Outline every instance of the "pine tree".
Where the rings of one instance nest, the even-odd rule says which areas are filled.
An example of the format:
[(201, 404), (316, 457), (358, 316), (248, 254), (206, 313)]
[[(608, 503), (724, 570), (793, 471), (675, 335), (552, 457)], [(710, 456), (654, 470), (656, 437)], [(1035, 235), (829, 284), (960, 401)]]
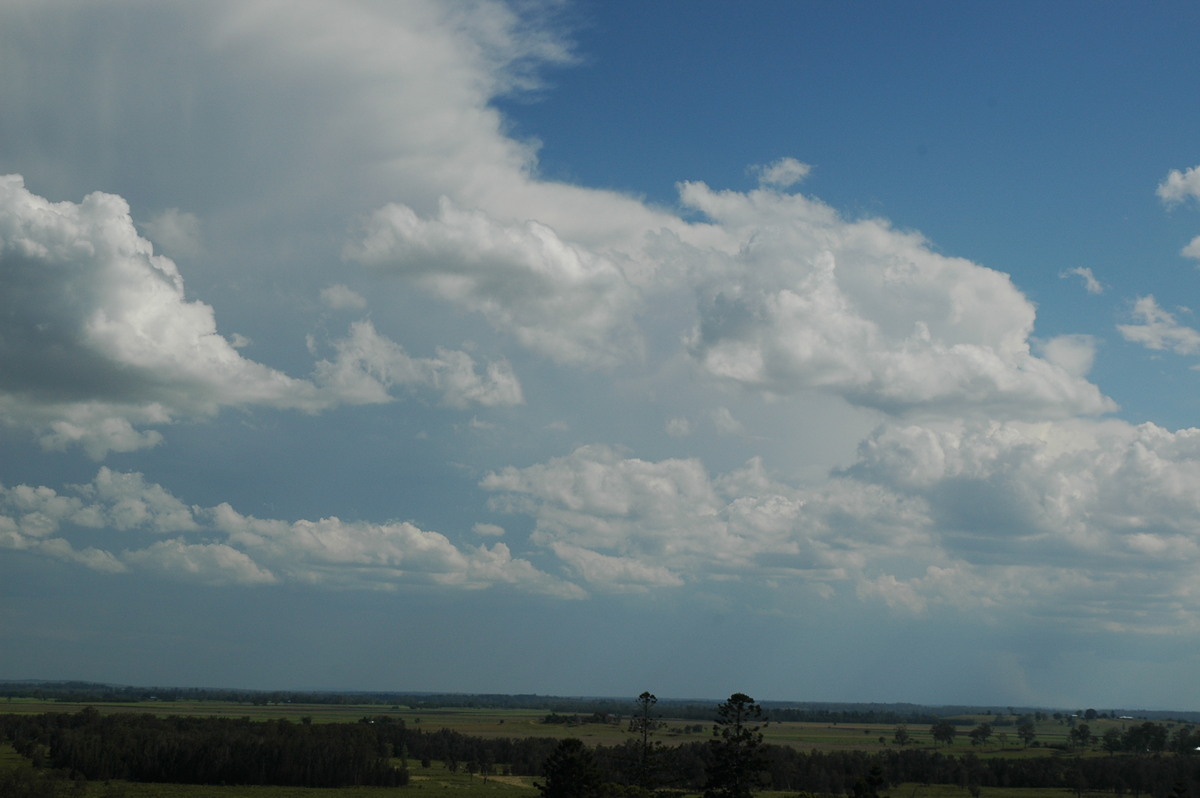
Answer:
[(708, 798), (750, 798), (756, 788), (761, 787), (761, 772), (765, 765), (762, 749), (762, 728), (766, 723), (760, 706), (750, 697), (742, 693), (735, 693), (725, 702), (718, 706), (717, 717), (713, 730), (714, 739), (710, 742), (711, 750), (704, 796)]

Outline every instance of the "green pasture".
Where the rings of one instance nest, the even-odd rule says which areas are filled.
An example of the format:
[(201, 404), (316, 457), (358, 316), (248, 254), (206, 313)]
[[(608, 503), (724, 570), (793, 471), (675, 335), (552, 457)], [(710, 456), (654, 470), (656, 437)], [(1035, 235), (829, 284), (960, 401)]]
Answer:
[[(263, 720), (284, 718), (296, 722), (355, 722), (364, 717), (401, 719), (411, 728), (432, 731), (449, 729), (475, 737), (523, 737), (579, 738), (589, 745), (614, 745), (634, 738), (627, 730), (628, 715), (618, 723), (543, 723), (546, 710), (446, 708), (340, 704), (280, 704), (258, 705), (213, 701), (135, 702), (79, 704), (61, 702), (15, 699), (0, 702), (0, 713), (77, 712), (90, 705), (104, 713), (149, 713), (161, 716), (175, 715), (241, 717)], [(936, 746), (945, 753), (1011, 757), (1068, 755), (1105, 756), (1096, 744), (1088, 751), (1062, 751), (1073, 721), (1048, 718), (1037, 723), (1037, 745), (1025, 748), (1017, 735), (1014, 717), (987, 715), (951, 717), (959, 732), (954, 744)], [(92, 782), (70, 787), (69, 794), (77, 798), (371, 798), (397, 795), (397, 788), (310, 788)], [(871, 752), (893, 748), (897, 724), (778, 722), (764, 727), (765, 741), (804, 750), (859, 750)], [(451, 773), (439, 761), (426, 768), (409, 759), (410, 785), (402, 790), (414, 798), (537, 798), (530, 778), (471, 775), (464, 769)], [(711, 722), (662, 717), (654, 738), (669, 746), (711, 739)], [(907, 784), (885, 791), (890, 798), (973, 798), (964, 786)], [(1079, 798), (1065, 790), (983, 788), (981, 798)], [(1097, 739), (1109, 728), (1123, 729), (1142, 720), (1076, 719), (1074, 723), (1086, 722)], [(910, 747), (934, 748), (928, 724), (906, 724)], [(0, 746), (0, 771), (31, 766), (9, 746)], [(984, 721), (993, 725), (993, 735), (984, 746), (972, 746), (967, 733)], [(796, 798), (796, 794), (763, 792), (760, 798)], [(1082, 798), (1101, 798), (1085, 794)]]
[[(149, 713), (164, 717), (169, 715), (243, 717), (259, 720), (284, 718), (297, 722), (308, 717), (313, 723), (354, 722), (366, 717), (402, 719), (410, 728), (436, 731), (444, 728), (472, 736), (490, 738), (577, 737), (589, 745), (615, 745), (631, 738), (627, 730), (628, 715), (619, 723), (544, 724), (542, 720), (549, 711), (536, 709), (418, 708), (372, 704), (319, 704), (285, 703), (260, 705), (214, 701), (157, 701), (98, 703), (75, 703), (27, 699), (0, 700), (0, 713), (77, 712), (90, 705), (104, 713)], [(954, 744), (937, 746), (948, 753), (972, 752), (981, 756), (1043, 756), (1054, 751), (1046, 746), (1065, 746), (1070, 728), (1069, 720), (1048, 718), (1036, 724), (1037, 746), (1025, 748), (1016, 733), (1015, 716), (991, 715), (966, 715), (949, 718), (960, 730)], [(763, 731), (767, 742), (808, 750), (852, 750), (877, 751), (894, 747), (895, 724), (828, 723), (769, 723)], [(662, 717), (655, 738), (668, 746), (711, 739), (711, 721)], [(927, 724), (906, 724), (911, 747), (935, 747)], [(972, 746), (966, 733), (984, 721), (993, 725), (993, 735), (984, 746)], [(1140, 721), (1097, 719), (1086, 722), (1097, 739), (1110, 727), (1121, 728)]]

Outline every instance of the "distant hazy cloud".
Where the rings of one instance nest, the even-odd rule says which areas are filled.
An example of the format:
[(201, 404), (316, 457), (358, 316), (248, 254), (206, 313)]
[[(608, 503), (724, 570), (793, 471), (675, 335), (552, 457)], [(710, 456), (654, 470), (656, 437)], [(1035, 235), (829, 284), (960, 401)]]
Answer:
[(666, 422), (665, 429), (666, 433), (671, 437), (680, 438), (689, 436), (692, 432), (691, 422), (686, 417), (675, 417), (670, 419)]
[(721, 407), (714, 410), (710, 415), (712, 421), (719, 434), (725, 435), (738, 434), (744, 431), (744, 427), (742, 423), (735, 418), (730, 410), (725, 407)]
[(359, 294), (343, 284), (335, 284), (321, 289), (320, 296), (323, 303), (336, 310), (347, 309), (361, 309), (366, 307), (366, 299)]
[(170, 208), (155, 215), (142, 226), (151, 240), (160, 245), (169, 255), (179, 258), (196, 258), (202, 251), (200, 224), (198, 217), (193, 214)]

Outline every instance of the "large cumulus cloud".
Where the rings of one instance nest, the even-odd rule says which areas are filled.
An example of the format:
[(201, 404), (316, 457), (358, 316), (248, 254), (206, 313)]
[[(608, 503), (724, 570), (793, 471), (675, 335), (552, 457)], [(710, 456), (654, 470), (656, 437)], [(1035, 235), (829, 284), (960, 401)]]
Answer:
[(444, 198), (437, 216), (425, 218), (406, 205), (393, 205), (376, 212), (362, 238), (348, 250), (355, 260), (400, 274), (440, 298), (479, 313), (526, 348), (560, 362), (591, 367), (640, 361), (655, 319), (693, 320), (675, 332), (704, 375), (774, 396), (824, 390), (856, 404), (895, 414), (975, 413), (1024, 418), (1106, 413), (1117, 407), (1086, 379), (1093, 341), (1076, 335), (1033, 352), (1035, 308), (1006, 275), (966, 260), (935, 253), (919, 234), (897, 231), (880, 219), (848, 221), (818, 200), (765, 187), (751, 192), (715, 191), (697, 182), (681, 186), (681, 202), (709, 218), (698, 224), (648, 215), (640, 235), (626, 230), (600, 242), (584, 240), (568, 219), (554, 226), (537, 220), (542, 209), (530, 200), (522, 208), (532, 219), (506, 221), (479, 208), (467, 210)]
[(1108, 412), (1116, 407), (1076, 369), (1033, 354), (1030, 342), (1036, 309), (1006, 275), (971, 262), (938, 254), (918, 234), (897, 231), (880, 219), (848, 221), (816, 199), (764, 189), (748, 193), (713, 190), (702, 184), (685, 184), (682, 201), (709, 216), (731, 239), (717, 270), (702, 282), (698, 322), (689, 339), (689, 350), (708, 374), (754, 389), (782, 395), (813, 389), (832, 392), (852, 402), (894, 413), (985, 413), (1013, 417), (1065, 416)]
[(19, 176), (0, 177), (0, 358), (7, 364), (0, 381), (0, 412), (7, 421), (35, 426), (46, 444), (59, 447), (79, 441), (98, 457), (109, 450), (127, 451), (156, 443), (157, 433), (134, 430), (137, 425), (163, 423), (178, 415), (211, 415), (225, 405), (261, 405), (312, 410), (323, 404), (313, 386), (243, 357), (217, 329), (211, 306), (185, 298), (182, 278), (174, 262), (153, 252), (152, 244), (138, 235), (124, 200), (112, 194), (92, 193), (78, 203), (49, 201), (30, 192)]

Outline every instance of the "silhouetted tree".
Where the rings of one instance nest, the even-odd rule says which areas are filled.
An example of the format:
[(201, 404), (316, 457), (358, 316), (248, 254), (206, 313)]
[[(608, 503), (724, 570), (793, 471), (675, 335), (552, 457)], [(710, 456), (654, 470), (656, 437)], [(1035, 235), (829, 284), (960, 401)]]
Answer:
[(735, 693), (717, 708), (717, 717), (713, 730), (715, 739), (710, 742), (710, 759), (706, 773), (705, 798), (749, 798), (760, 785), (762, 771), (765, 765), (762, 747), (762, 726), (766, 723), (760, 706), (747, 694)]
[(657, 697), (645, 690), (637, 699), (637, 710), (630, 720), (629, 730), (639, 736), (638, 760), (633, 780), (636, 785), (646, 789), (654, 789), (657, 785), (657, 761), (659, 757), (661, 745), (650, 739), (655, 730), (659, 727), (660, 723), (656, 717), (652, 715), (652, 710), (657, 702)]

